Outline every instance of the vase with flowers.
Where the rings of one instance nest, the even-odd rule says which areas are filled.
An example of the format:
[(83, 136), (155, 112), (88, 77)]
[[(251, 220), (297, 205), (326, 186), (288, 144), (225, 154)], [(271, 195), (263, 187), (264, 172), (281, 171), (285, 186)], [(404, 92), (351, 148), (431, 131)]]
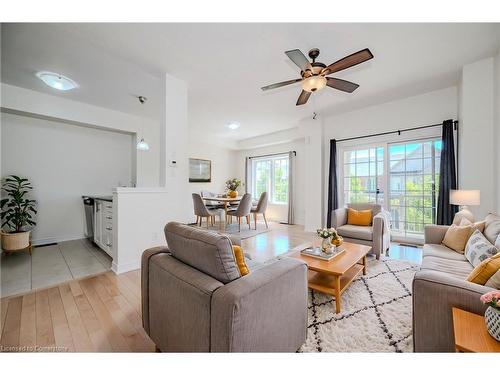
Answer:
[(227, 195), (231, 198), (236, 198), (238, 195), (237, 189), (241, 184), (241, 180), (237, 179), (238, 178), (234, 178), (226, 181), (226, 185)]
[(332, 254), (333, 250), (331, 242), (331, 237), (336, 233), (335, 229), (331, 228), (330, 229), (326, 228), (321, 228), (316, 230), (318, 237), (322, 238), (321, 249), (325, 254)]
[(480, 297), (481, 302), (488, 306), (485, 312), (485, 321), (489, 334), (498, 341), (500, 341), (500, 290), (495, 290), (497, 291), (492, 291), (485, 294)]

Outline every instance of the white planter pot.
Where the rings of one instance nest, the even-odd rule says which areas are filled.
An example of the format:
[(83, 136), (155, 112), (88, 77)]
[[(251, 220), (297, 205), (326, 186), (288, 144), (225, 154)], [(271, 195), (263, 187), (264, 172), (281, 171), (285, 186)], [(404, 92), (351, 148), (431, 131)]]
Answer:
[(2, 249), (6, 251), (14, 251), (24, 249), (28, 247), (30, 243), (30, 231), (15, 233), (8, 233), (1, 231), (1, 241)]
[(486, 309), (485, 314), (485, 320), (487, 328), (488, 331), (490, 335), (498, 341), (500, 341), (500, 309), (495, 308), (491, 306), (490, 306)]

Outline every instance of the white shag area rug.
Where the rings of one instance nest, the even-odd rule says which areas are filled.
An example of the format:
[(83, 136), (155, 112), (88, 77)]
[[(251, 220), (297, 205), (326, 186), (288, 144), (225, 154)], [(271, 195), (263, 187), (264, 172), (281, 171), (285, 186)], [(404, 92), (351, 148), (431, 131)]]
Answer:
[(309, 304), (308, 309), (309, 319), (307, 339), (298, 352), (412, 352), (412, 306), (411, 285), (415, 273), (419, 268), (418, 264), (387, 258), (381, 258), (381, 260), (369, 260), (367, 266), (367, 275), (355, 279), (342, 296), (341, 313), (335, 314), (335, 303), (333, 297), (316, 291), (309, 291)]

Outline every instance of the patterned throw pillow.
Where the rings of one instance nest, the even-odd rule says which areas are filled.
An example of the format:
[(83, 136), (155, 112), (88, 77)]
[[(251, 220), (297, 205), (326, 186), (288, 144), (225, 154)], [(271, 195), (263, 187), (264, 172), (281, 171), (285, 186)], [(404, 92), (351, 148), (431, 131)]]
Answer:
[(491, 257), (496, 254), (499, 250), (487, 240), (485, 236), (477, 229), (470, 237), (466, 245), (465, 250), (465, 255), (468, 261), (475, 267), (479, 264), (484, 260)]

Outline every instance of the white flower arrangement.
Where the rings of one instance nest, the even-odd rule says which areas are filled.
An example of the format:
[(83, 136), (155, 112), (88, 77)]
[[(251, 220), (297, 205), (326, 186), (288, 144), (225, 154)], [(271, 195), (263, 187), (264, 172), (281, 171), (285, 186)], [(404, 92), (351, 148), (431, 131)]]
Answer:
[(330, 238), (331, 237), (336, 238), (337, 236), (337, 231), (333, 228), (321, 228), (316, 230), (318, 236), (324, 239)]

